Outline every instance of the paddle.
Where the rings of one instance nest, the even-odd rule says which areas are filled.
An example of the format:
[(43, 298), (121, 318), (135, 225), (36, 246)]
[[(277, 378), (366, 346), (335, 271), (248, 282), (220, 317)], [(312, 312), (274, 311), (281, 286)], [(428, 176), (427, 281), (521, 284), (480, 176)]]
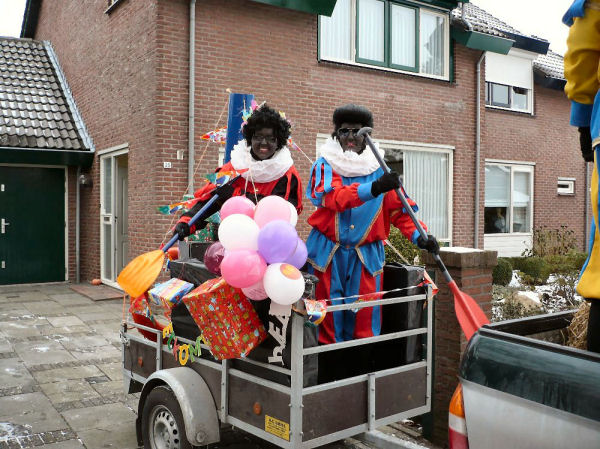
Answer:
[[(450, 275), (439, 255), (440, 254), (431, 254), (447, 282), (450, 289), (454, 296), (454, 305), (458, 321), (467, 339), (470, 339), (473, 334), (482, 326), (490, 322), (475, 300), (471, 297), (460, 290)], [(375, 156), (381, 167), (387, 173), (391, 172), (387, 166), (377, 150), (369, 134), (373, 129), (368, 127), (363, 127), (358, 131), (357, 136), (364, 136), (368, 145)], [(413, 210), (409, 205), (404, 195), (399, 188), (395, 190), (404, 207), (423, 239), (427, 240), (428, 236), (415, 215)]]
[[(122, 289), (133, 298), (138, 297), (148, 290), (160, 273), (164, 262), (165, 254), (170, 247), (179, 239), (176, 233), (162, 249), (155, 250), (141, 255), (132, 260), (121, 272), (116, 280)], [(191, 226), (207, 212), (211, 206), (219, 198), (219, 194), (214, 194), (210, 199), (190, 220), (188, 224)], [(229, 181), (231, 183), (235, 181), (239, 176)]]

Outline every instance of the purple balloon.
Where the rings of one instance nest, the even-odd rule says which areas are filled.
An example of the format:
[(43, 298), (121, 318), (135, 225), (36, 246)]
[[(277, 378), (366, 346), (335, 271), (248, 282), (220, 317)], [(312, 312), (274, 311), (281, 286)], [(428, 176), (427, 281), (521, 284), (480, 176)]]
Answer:
[(225, 254), (225, 249), (221, 243), (218, 241), (212, 244), (206, 249), (203, 260), (206, 267), (211, 273), (221, 276), (220, 266)]
[(260, 231), (258, 237), (258, 250), (268, 264), (283, 262), (290, 257), (296, 248), (298, 240), (298, 236), (294, 227), (289, 222), (282, 220), (274, 220), (265, 224)]
[(294, 266), (299, 269), (303, 267), (307, 260), (307, 248), (303, 240), (298, 237), (297, 244), (295, 251), (285, 260), (285, 262)]

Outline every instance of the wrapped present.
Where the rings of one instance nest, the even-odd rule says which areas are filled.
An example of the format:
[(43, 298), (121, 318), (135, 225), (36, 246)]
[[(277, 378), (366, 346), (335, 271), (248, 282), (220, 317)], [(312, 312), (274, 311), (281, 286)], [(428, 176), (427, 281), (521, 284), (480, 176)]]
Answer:
[[(158, 321), (150, 309), (148, 305), (149, 302), (147, 292), (144, 293), (144, 294), (136, 298), (131, 298), (129, 311), (134, 322), (141, 325), (155, 329), (162, 332), (164, 325), (165, 324)], [(139, 332), (146, 338), (156, 342), (157, 334), (143, 329), (139, 329)]]
[(227, 359), (244, 357), (264, 340), (267, 334), (263, 325), (248, 299), (243, 294), (240, 289), (231, 287), (221, 277), (207, 281), (185, 296), (183, 300), (194, 320), (202, 332), (205, 341), (210, 348), (214, 357), (218, 359)]
[(148, 304), (151, 311), (154, 316), (154, 319), (162, 325), (166, 325), (169, 323), (171, 310), (174, 306), (180, 302), (184, 295), (194, 288), (194, 285), (178, 278), (173, 278), (165, 282), (157, 285), (148, 291)]
[(177, 304), (194, 286), (192, 284), (177, 278), (172, 278), (165, 282), (160, 284), (159, 284), (152, 288), (149, 292), (150, 305), (168, 306), (169, 308)]

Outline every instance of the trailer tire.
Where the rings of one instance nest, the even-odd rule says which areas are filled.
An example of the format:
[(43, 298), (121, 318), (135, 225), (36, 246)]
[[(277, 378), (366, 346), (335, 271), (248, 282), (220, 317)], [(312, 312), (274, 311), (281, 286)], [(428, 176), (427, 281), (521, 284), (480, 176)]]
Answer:
[(144, 449), (194, 449), (187, 439), (185, 429), (181, 408), (172, 390), (167, 385), (159, 385), (151, 390), (145, 401), (142, 414), (142, 436), (144, 444)]

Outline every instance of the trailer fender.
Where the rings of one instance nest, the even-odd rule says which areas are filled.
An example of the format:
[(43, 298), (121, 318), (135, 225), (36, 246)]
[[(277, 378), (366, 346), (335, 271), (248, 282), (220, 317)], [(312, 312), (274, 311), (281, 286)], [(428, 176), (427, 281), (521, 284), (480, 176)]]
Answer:
[(170, 387), (176, 397), (182, 412), (187, 440), (193, 445), (204, 445), (220, 442), (219, 423), (215, 403), (211, 393), (203, 378), (190, 367), (181, 367), (158, 370), (149, 376), (142, 390), (138, 405), (138, 418), (136, 425), (139, 442), (141, 437), (141, 418), (144, 405), (147, 396), (154, 387), (161, 385), (166, 385)]

